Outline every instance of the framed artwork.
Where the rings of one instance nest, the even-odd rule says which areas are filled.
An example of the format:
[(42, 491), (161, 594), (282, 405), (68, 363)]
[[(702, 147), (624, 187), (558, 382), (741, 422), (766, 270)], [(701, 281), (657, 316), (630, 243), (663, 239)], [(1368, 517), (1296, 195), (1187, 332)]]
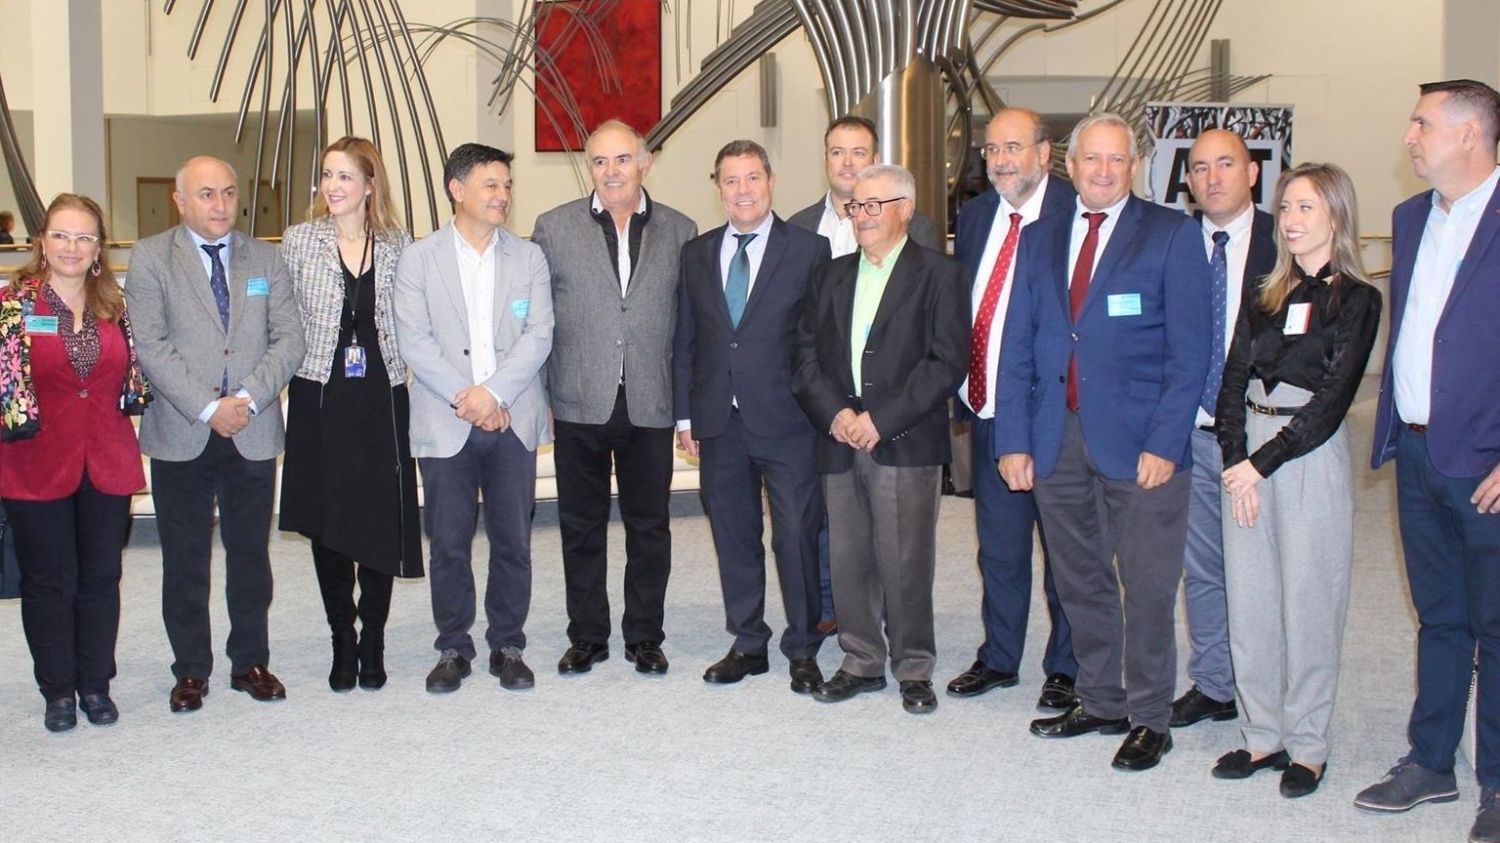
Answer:
[(645, 134), (661, 119), (661, 0), (556, 0), (541, 4), (536, 20), (536, 46), (535, 149), (540, 152), (581, 150), (588, 131), (603, 120), (617, 117)]

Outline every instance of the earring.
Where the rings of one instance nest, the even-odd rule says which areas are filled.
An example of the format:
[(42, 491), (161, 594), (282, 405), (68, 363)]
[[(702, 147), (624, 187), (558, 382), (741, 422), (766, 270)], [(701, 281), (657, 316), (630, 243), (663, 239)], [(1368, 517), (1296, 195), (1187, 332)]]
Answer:
[(96, 278), (100, 276), (102, 269), (101, 265), (97, 257), (91, 268), (91, 275)]

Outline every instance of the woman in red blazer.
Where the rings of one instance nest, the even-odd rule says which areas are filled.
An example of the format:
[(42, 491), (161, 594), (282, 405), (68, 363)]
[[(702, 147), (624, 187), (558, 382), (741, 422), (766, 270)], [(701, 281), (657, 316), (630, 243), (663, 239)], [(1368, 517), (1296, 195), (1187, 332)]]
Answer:
[(114, 723), (119, 713), (109, 694), (119, 617), (121, 558), (128, 530), (130, 496), (145, 486), (141, 460), (129, 414), (140, 413), (150, 394), (138, 367), (120, 286), (107, 266), (103, 214), (93, 199), (62, 193), (48, 207), (45, 230), (33, 241), (32, 260), (16, 274), (17, 282), (0, 292), (0, 497), (5, 500), (21, 570), (22, 619), (40, 690), (46, 701), (44, 727), (55, 732), (75, 727), (78, 704), (92, 724)]

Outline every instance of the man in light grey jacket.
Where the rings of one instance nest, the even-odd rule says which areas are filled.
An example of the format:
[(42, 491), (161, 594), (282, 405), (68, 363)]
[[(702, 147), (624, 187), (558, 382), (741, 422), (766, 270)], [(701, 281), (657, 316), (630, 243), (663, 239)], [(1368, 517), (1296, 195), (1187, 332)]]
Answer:
[(675, 422), (671, 371), (677, 309), (679, 256), (683, 244), (697, 235), (696, 226), (679, 212), (653, 201), (641, 186), (652, 162), (640, 135), (620, 121), (606, 121), (587, 139), (586, 148), (595, 189), (592, 195), (548, 211), (536, 221), (533, 236), (551, 268), (557, 318), (556, 339), (548, 375), (556, 428), (555, 456), (570, 646), (557, 666), (561, 674), (583, 673), (607, 657), (611, 620), (606, 585), (606, 535), (610, 512), (610, 475), (613, 462), (626, 537), (625, 608), (621, 626), (626, 658), (643, 674), (665, 674), (669, 664), (662, 651), (664, 600), (671, 559), (669, 504)]
[(168, 700), (174, 713), (200, 709), (213, 665), (209, 610), (211, 540), (216, 499), (225, 554), (226, 597), (231, 625), (226, 651), (231, 663), (231, 687), (263, 701), (285, 698), (285, 688), (269, 670), (267, 615), (273, 592), (268, 547), (275, 479), (275, 459), (283, 447), (284, 430), (279, 396), (305, 354), (302, 326), (290, 279), (278, 249), (232, 230), (238, 218), (238, 181), (232, 167), (216, 158), (195, 157), (178, 171), (174, 196), (183, 223), (136, 244), (125, 289), (140, 364), (162, 399), (149, 405), (138, 432), (141, 450), (151, 458), (151, 482), (163, 559), (163, 617), (174, 654), (175, 685)]
[(457, 691), (477, 653), (470, 632), (477, 611), (471, 552), (480, 495), (490, 547), (485, 605), (491, 672), (507, 690), (532, 688), (535, 676), (522, 659), (531, 589), (531, 520), (534, 501), (537, 447), (549, 441), (546, 389), (541, 372), (552, 348), (553, 312), (548, 267), (540, 249), (503, 229), (511, 203), (511, 154), (473, 142), (454, 149), (445, 165), (445, 185), (455, 213), (449, 224), (405, 249), (395, 272), (394, 305), (400, 354), (414, 378), (411, 390), (411, 445), (423, 478), (425, 518), (430, 547), (430, 588), (440, 659), (425, 681), (429, 693)]

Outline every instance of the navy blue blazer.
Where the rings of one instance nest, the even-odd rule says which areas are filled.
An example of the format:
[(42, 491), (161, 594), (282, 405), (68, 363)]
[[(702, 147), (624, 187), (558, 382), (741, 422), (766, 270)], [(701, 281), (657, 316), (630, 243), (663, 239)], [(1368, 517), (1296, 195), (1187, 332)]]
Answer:
[[(997, 190), (991, 189), (965, 203), (958, 212), (955, 224), (955, 257), (965, 265), (972, 288), (994, 219), (1000, 207), (1001, 197)], [(1040, 218), (1056, 213), (1069, 214), (1076, 205), (1076, 193), (1070, 182), (1065, 178), (1052, 173), (1047, 180), (1047, 188), (1043, 197)]]
[(757, 436), (768, 437), (811, 434), (814, 430), (791, 393), (792, 359), (797, 325), (805, 305), (810, 277), (814, 267), (831, 259), (828, 239), (788, 224), (774, 217), (763, 255), (738, 328), (731, 323), (724, 292), (719, 250), (729, 228), (723, 225), (685, 243), (681, 252), (679, 300), (673, 359), (674, 408), (677, 419), (690, 419), (695, 440), (714, 438), (725, 430), (732, 404), (737, 399), (747, 431)]
[[(1500, 460), (1500, 354), (1496, 353), (1495, 337), (1500, 333), (1500, 255), (1500, 188), (1491, 196), (1464, 257), (1438, 323), (1434, 339), (1428, 431), (1428, 452), (1435, 469), (1450, 477), (1478, 477), (1491, 471)], [(1397, 431), (1401, 423), (1394, 404), (1392, 355), (1399, 337), (1417, 254), (1434, 196), (1430, 190), (1403, 201), (1393, 212), (1392, 270), (1390, 277), (1390, 328), (1374, 432), (1371, 463), (1373, 469), (1395, 456)]]
[(1009, 305), (997, 387), (996, 448), (999, 454), (1026, 453), (1033, 456), (1037, 476), (1050, 476), (1059, 456), (1066, 417), (1066, 382), (1070, 356), (1078, 354), (1080, 417), (1089, 454), (1105, 477), (1123, 480), (1136, 478), (1139, 455), (1147, 451), (1186, 468), (1191, 466), (1189, 439), (1206, 376), (1211, 345), (1209, 269), (1199, 224), (1181, 212), (1146, 202), (1131, 195), (1096, 266), (1077, 324), (1072, 323), (1068, 299), (1069, 249), (1074, 213), (1045, 216), (1027, 228), (1019, 247), (1016, 282)]

